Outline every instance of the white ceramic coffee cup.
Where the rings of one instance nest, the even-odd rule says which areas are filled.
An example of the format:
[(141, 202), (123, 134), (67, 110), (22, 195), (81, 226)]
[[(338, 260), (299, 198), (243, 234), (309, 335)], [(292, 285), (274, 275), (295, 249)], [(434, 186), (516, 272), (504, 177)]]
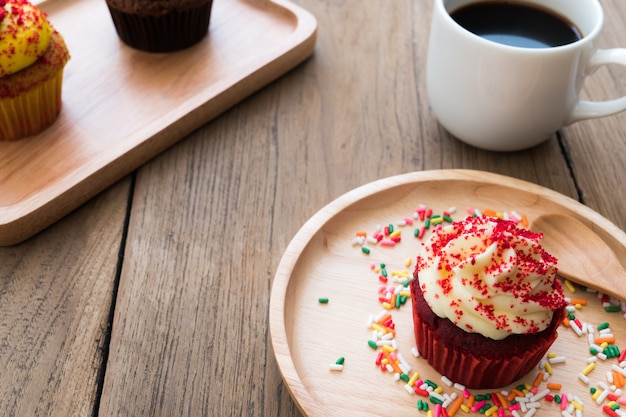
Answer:
[(607, 116), (626, 110), (626, 97), (597, 102), (581, 100), (579, 95), (585, 78), (602, 65), (611, 64), (626, 65), (626, 48), (598, 49), (594, 44), (604, 22), (603, 12), (598, 0), (520, 0), (524, 3), (536, 4), (552, 10), (574, 23), (582, 32), (582, 39), (563, 46), (537, 49), (509, 46), (485, 39), (465, 29), (453, 20), (450, 13), (459, 7), (482, 0), (435, 0), (432, 18), (427, 61), (427, 85), (430, 104), (441, 125), (460, 140), (483, 149), (499, 151), (513, 151), (532, 147), (544, 141), (562, 127), (584, 119)]

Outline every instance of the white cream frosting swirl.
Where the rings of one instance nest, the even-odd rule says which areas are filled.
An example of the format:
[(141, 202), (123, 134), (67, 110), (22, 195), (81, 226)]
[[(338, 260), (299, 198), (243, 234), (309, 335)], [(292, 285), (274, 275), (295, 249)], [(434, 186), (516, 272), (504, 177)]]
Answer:
[(421, 289), (427, 303), (437, 316), (448, 319), (467, 332), (478, 333), (495, 340), (500, 340), (512, 334), (532, 334), (543, 330), (550, 324), (554, 311), (565, 306), (565, 301), (560, 283), (556, 278), (556, 259), (540, 246), (541, 234), (518, 228), (514, 222), (488, 217), (469, 217), (464, 221), (456, 222), (433, 233), (417, 259), (417, 270)]

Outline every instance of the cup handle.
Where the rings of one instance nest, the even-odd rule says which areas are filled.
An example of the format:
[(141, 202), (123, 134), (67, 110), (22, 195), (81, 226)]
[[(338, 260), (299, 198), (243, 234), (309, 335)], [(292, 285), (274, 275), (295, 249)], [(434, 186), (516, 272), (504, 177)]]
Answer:
[[(626, 96), (612, 100), (602, 101), (596, 101), (580, 100), (577, 104), (570, 116), (566, 124), (571, 124), (578, 121), (586, 119), (602, 117), (612, 115), (620, 112), (626, 110)], [(610, 64), (616, 64), (626, 66), (626, 49), (622, 48), (616, 48), (612, 49), (600, 49), (596, 51), (589, 64), (591, 74), (600, 66)]]

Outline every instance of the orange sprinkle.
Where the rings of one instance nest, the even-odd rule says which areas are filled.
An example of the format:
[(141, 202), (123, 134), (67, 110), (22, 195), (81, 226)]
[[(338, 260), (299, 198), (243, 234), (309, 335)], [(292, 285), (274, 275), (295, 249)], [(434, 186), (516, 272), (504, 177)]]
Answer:
[(508, 409), (509, 405), (506, 398), (504, 396), (501, 392), (497, 391), (496, 394), (500, 402), (501, 406), (501, 408), (506, 409), (504, 410)]
[(400, 368), (397, 363), (397, 361), (390, 361), (390, 364), (396, 373), (397, 372), (398, 374), (402, 374), (403, 372)]
[(528, 220), (527, 216), (524, 214), (523, 214), (521, 219), (523, 227), (528, 228), (529, 223)]
[(532, 386), (534, 387), (538, 387), (541, 383), (542, 382), (544, 377), (544, 373), (543, 372), (539, 372), (535, 378), (535, 379)]
[(367, 233), (366, 232), (362, 232), (363, 231), (359, 232), (356, 232), (356, 236), (359, 237), (367, 237)]
[(466, 406), (470, 408), (474, 405), (475, 400), (475, 396), (474, 395), (470, 395), (467, 399)]
[(568, 317), (564, 317), (563, 322), (562, 322), (565, 327), (570, 327), (570, 321)]
[(616, 337), (596, 337), (594, 341), (595, 344), (600, 345), (603, 343), (614, 344), (616, 339), (614, 338)]
[(488, 209), (486, 209), (482, 211), (483, 216), (494, 217), (496, 217), (496, 212), (494, 210)]
[(462, 396), (458, 396), (454, 401), (448, 408), (447, 410), (447, 414), (449, 417), (453, 417), (460, 408), (464, 399), (464, 397)]
[(614, 385), (618, 388), (623, 388), (626, 384), (625, 378), (623, 374), (619, 372), (614, 371), (612, 372), (613, 376), (613, 381)]
[(583, 306), (588, 304), (586, 299), (571, 299), (570, 303), (571, 305), (575, 305), (579, 304)]
[(513, 388), (509, 394), (507, 398), (507, 400), (511, 401), (515, 399), (516, 396), (523, 397), (525, 396), (525, 393), (522, 391), (516, 388)]
[(549, 382), (551, 383), (547, 383), (547, 388), (551, 390), (557, 391), (561, 390), (562, 385), (559, 383)]
[(392, 315), (388, 313), (387, 313), (379, 320), (376, 323), (380, 325), (384, 325), (384, 323), (388, 320), (392, 318)]

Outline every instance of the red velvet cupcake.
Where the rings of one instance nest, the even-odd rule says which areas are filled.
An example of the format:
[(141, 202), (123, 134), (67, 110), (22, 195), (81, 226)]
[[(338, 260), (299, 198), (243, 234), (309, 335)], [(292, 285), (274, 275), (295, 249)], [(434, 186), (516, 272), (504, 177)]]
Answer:
[(539, 242), (543, 235), (517, 227), (513, 222), (487, 217), (470, 218), (434, 232), (418, 257), (411, 288), (416, 345), (420, 353), (435, 370), (453, 381), (475, 389), (490, 389), (505, 386), (523, 377), (537, 365), (557, 337), (557, 329), (564, 317), (566, 304), (560, 283), (556, 278), (556, 259), (542, 249)]

